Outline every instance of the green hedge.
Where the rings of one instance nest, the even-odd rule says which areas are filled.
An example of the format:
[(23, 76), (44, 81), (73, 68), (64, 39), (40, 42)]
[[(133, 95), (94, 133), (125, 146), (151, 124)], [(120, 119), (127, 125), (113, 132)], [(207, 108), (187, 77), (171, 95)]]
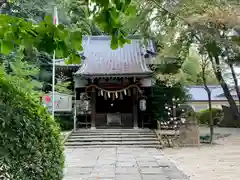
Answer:
[[(205, 109), (205, 110), (200, 111), (197, 115), (198, 120), (200, 124), (204, 124), (208, 125), (210, 120), (209, 119), (209, 109)], [(222, 119), (223, 117), (223, 113), (222, 109), (212, 108), (212, 117), (214, 121), (214, 125), (218, 125)]]
[(71, 115), (62, 115), (58, 114), (60, 115), (56, 116), (56, 118), (55, 118), (57, 123), (58, 123), (61, 129), (61, 131), (68, 131), (73, 129), (73, 117), (72, 113)]
[(63, 144), (60, 132), (60, 128), (57, 124), (51, 117), (45, 108), (40, 105), (37, 98), (34, 98), (31, 93), (27, 93), (10, 79), (4, 75), (0, 77), (0, 146), (0, 165), (5, 167), (5, 173), (10, 175), (9, 179), (20, 180), (62, 180), (64, 163)]

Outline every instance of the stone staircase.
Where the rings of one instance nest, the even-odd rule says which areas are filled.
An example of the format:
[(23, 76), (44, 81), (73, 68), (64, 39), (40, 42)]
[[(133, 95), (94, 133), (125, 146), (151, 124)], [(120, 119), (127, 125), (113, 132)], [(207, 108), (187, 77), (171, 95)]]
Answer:
[(72, 133), (68, 138), (65, 143), (66, 148), (67, 147), (82, 147), (86, 148), (95, 147), (107, 147), (109, 148), (122, 146), (120, 147), (135, 147), (156, 148), (161, 148), (160, 142), (158, 140), (156, 134), (152, 131), (148, 129), (98, 129), (94, 130), (82, 129)]

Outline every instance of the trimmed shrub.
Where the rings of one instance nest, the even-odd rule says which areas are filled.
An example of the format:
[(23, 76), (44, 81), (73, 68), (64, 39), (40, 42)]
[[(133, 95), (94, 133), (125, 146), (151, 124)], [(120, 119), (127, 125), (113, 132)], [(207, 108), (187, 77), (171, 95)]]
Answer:
[(32, 94), (23, 90), (15, 81), (11, 81), (11, 78), (4, 75), (0, 77), (0, 146), (0, 164), (5, 166), (8, 171), (4, 173), (10, 175), (9, 179), (20, 180), (62, 180), (63, 176), (64, 157), (63, 152), (63, 144), (60, 132), (60, 128), (57, 124), (51, 117), (45, 108), (40, 105), (39, 100)]
[(55, 119), (58, 124), (59, 124), (62, 131), (68, 131), (73, 129), (73, 116), (72, 114), (67, 116), (60, 115), (56, 116)]
[[(208, 125), (210, 120), (209, 117), (209, 109), (207, 109), (200, 111), (197, 115), (197, 117), (199, 121), (200, 124), (204, 124)], [(214, 123), (214, 125), (218, 125), (221, 121), (223, 118), (223, 113), (222, 109), (212, 108), (212, 116)]]

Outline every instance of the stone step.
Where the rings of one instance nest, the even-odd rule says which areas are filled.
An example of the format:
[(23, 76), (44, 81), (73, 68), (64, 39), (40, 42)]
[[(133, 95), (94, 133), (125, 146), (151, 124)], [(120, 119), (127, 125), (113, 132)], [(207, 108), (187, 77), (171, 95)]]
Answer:
[(115, 137), (124, 138), (156, 138), (156, 135), (155, 134), (141, 135), (135, 135), (127, 134), (121, 135), (123, 134), (119, 135), (102, 135), (104, 134), (98, 135), (73, 135), (73, 134), (69, 137), (73, 138), (71, 139), (85, 138), (83, 139), (88, 138), (117, 138)]
[(157, 140), (155, 141), (129, 141), (117, 142), (113, 141), (99, 142), (75, 142), (77, 141), (73, 142), (68, 142), (68, 140), (65, 144), (65, 146), (69, 146), (70, 144), (70, 146), (77, 145), (81, 146), (84, 145), (157, 145), (160, 143)]
[(148, 129), (136, 129), (138, 130), (132, 129), (102, 129), (90, 130), (84, 129), (86, 130), (79, 130), (71, 134), (65, 144), (66, 147), (120, 147), (126, 146), (133, 147), (152, 147), (156, 148), (161, 146), (154, 132)]
[(152, 132), (152, 130), (150, 129), (77, 129), (76, 133), (77, 132), (82, 132), (86, 131), (84, 132), (89, 131), (95, 131), (95, 132), (97, 131), (101, 131), (108, 132), (106, 131), (111, 132), (111, 131), (118, 132)]
[(121, 135), (154, 135), (154, 134), (153, 132), (141, 133), (137, 132), (139, 133), (130, 132), (132, 133), (128, 132), (130, 133), (124, 132), (125, 133), (110, 132), (76, 132), (72, 133), (72, 136), (85, 135), (118, 135), (116, 136)]
[(97, 141), (101, 142), (108, 141), (114, 141), (118, 142), (127, 141), (155, 141), (156, 139), (156, 137), (154, 138), (155, 137), (151, 138), (142, 138), (144, 137), (138, 138), (139, 137), (135, 138), (120, 138), (122, 137), (108, 138), (109, 137), (105, 138), (100, 137), (98, 138), (91, 138), (93, 137), (87, 138), (73, 138), (71, 137), (66, 141), (71, 142), (90, 142)]
[(128, 131), (113, 131), (115, 130), (108, 131), (104, 131), (100, 130), (102, 131), (96, 130), (85, 130), (83, 131), (76, 131), (73, 133), (115, 133), (119, 134), (120, 133), (134, 133), (132, 134), (137, 133), (153, 133), (153, 131), (137, 131), (139, 130), (135, 131), (134, 130)]
[(157, 148), (162, 149), (162, 146), (160, 145), (82, 145), (80, 146), (77, 144), (73, 145), (69, 145), (65, 146), (65, 149), (80, 148), (120, 148), (118, 147), (123, 148), (140, 148), (138, 147), (143, 148)]

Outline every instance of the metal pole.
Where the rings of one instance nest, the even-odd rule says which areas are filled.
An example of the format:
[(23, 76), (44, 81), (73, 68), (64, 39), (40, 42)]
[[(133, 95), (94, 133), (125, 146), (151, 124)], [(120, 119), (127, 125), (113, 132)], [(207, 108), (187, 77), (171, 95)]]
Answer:
[(54, 49), (53, 58), (53, 62), (52, 77), (52, 115), (54, 119), (55, 113), (55, 51)]
[[(53, 55), (53, 59), (52, 62), (53, 60), (52, 65), (53, 63), (52, 72), (52, 115), (54, 119), (55, 113), (55, 59), (56, 53), (54, 49)], [(53, 24), (57, 26), (58, 24), (58, 17), (57, 8), (58, 7), (54, 6), (53, 13), (54, 15)]]

